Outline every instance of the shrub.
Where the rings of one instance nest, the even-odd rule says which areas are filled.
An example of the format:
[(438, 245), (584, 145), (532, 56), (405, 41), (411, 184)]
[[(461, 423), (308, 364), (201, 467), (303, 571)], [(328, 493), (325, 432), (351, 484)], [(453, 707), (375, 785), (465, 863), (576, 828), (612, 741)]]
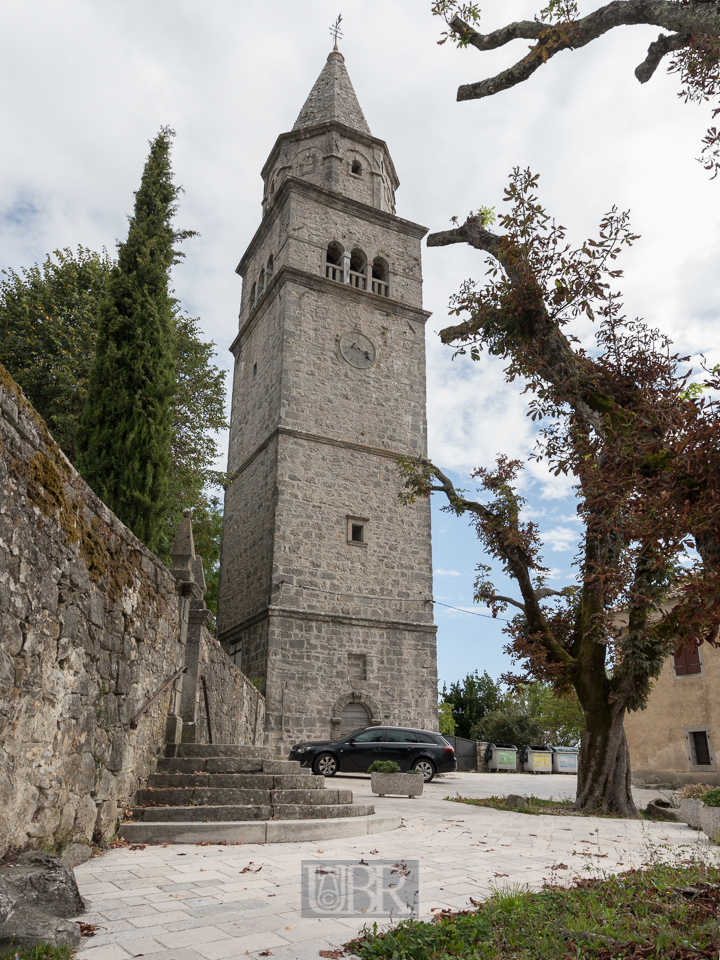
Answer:
[(372, 773), (376, 772), (381, 773), (396, 773), (400, 772), (400, 767), (395, 761), (375, 761), (368, 767), (368, 772)]
[(678, 797), (681, 799), (701, 799), (704, 794), (712, 789), (714, 789), (708, 784), (689, 784), (682, 787), (678, 792)]
[(706, 791), (700, 798), (707, 806), (716, 807), (720, 807), (720, 788), (713, 788)]

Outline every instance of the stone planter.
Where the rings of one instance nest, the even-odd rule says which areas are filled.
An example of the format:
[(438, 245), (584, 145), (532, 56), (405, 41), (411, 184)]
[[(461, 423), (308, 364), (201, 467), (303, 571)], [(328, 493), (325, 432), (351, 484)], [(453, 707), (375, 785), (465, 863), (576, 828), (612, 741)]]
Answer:
[(701, 812), (704, 805), (699, 799), (690, 798), (681, 800), (680, 809), (680, 815), (682, 820), (692, 828), (697, 830), (701, 829)]
[(700, 813), (700, 818), (701, 828), (712, 841), (720, 842), (720, 807), (707, 806), (703, 804)]
[(422, 775), (406, 773), (387, 773), (371, 772), (371, 789), (373, 793), (383, 797), (387, 795), (403, 795), (413, 798), (422, 794), (424, 782)]

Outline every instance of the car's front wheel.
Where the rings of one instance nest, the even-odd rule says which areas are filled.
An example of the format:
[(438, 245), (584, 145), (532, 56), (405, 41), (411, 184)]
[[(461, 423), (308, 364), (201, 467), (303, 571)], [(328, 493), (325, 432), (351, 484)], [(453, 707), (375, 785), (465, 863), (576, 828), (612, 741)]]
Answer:
[(313, 764), (313, 770), (315, 774), (330, 777), (334, 776), (338, 770), (338, 762), (336, 757), (332, 754), (328, 753), (324, 753), (317, 757)]
[(419, 759), (413, 766), (413, 770), (421, 774), (425, 783), (429, 783), (433, 778), (436, 772), (433, 763), (427, 759)]

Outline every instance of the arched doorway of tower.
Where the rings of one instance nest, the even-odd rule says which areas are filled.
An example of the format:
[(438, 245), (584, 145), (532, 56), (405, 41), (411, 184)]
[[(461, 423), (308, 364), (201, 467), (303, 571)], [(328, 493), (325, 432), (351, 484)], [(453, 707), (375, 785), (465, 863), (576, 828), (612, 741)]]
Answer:
[(341, 736), (345, 736), (355, 730), (369, 725), (370, 721), (370, 716), (366, 707), (361, 702), (350, 702), (345, 705), (341, 714)]

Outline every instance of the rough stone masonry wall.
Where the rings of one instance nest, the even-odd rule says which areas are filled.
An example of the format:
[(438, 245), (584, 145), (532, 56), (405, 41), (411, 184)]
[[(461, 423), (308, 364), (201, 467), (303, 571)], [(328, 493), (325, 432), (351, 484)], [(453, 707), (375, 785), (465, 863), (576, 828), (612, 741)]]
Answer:
[(183, 679), (183, 688), (181, 697), (182, 741), (200, 743), (236, 743), (262, 745), (264, 741), (265, 699), (259, 691), (227, 655), (218, 640), (208, 632), (206, 625), (210, 615), (203, 602), (193, 601), (189, 616), (185, 663), (188, 670)]
[[(238, 743), (262, 745), (264, 741), (265, 713), (265, 699), (253, 684), (233, 663), (224, 652), (219, 642), (203, 628), (200, 642), (199, 677), (197, 686), (198, 712), (198, 730), (197, 743), (208, 743), (209, 739), (204, 694), (207, 689), (213, 743)], [(237, 708), (230, 710), (226, 709), (228, 704), (235, 704)]]
[(171, 687), (131, 731), (127, 721), (185, 661), (185, 636), (181, 611), (190, 605), (178, 595), (184, 589), (158, 559), (145, 548), (90, 490), (54, 443), (45, 426), (4, 368), (0, 365), (0, 856), (13, 848), (89, 840), (113, 832), (118, 813), (151, 771), (164, 742), (170, 700), (178, 694)]

